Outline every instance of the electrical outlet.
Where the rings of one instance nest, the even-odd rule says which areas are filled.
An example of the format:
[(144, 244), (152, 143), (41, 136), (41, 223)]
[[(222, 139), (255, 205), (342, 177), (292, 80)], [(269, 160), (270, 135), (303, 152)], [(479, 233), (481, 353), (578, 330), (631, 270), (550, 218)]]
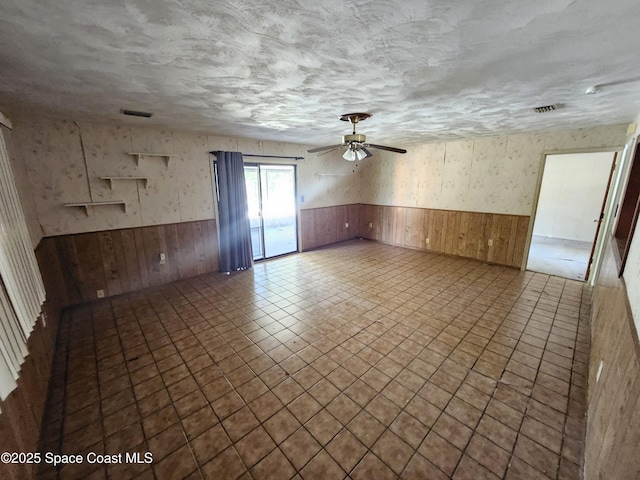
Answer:
[(160, 261), (159, 262), (161, 265), (166, 264), (166, 257), (165, 253), (160, 253), (159, 256)]
[(303, 195), (301, 195), (301, 203), (304, 203), (305, 201), (305, 196)]
[(104, 298), (105, 294), (104, 295), (104, 291), (103, 289), (99, 289), (98, 291), (97, 289), (96, 295), (97, 293), (97, 298)]
[(488, 239), (488, 246), (493, 246), (493, 239)]
[(349, 228), (349, 224), (347, 221), (345, 224), (345, 228)]
[(42, 312), (41, 316), (42, 320), (43, 327), (46, 327), (47, 321), (47, 317), (46, 312)]
[(373, 224), (371, 223), (369, 223), (369, 227), (370, 229), (373, 228)]
[(430, 243), (430, 239), (427, 237), (426, 236), (425, 243), (428, 245)]

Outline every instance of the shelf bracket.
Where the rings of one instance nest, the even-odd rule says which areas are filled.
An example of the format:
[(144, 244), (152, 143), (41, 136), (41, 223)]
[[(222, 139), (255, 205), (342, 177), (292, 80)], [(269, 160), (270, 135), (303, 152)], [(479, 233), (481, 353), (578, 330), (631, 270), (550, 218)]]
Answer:
[(125, 214), (127, 209), (126, 202), (122, 201), (106, 201), (104, 202), (95, 202), (73, 203), (65, 204), (64, 207), (71, 207), (82, 208), (84, 211), (86, 216), (90, 216), (90, 211), (89, 207), (101, 206), (110, 205), (121, 205)]
[(100, 177), (100, 179), (109, 182), (109, 186), (112, 191), (113, 189), (113, 182), (117, 180), (128, 181), (126, 180), (141, 181), (143, 184), (143, 189), (147, 189), (148, 185), (149, 177), (137, 177), (113, 176), (108, 177)]
[(166, 163), (167, 168), (171, 159), (175, 155), (167, 154), (148, 153), (140, 152), (130, 152), (127, 154), (134, 156), (136, 160), (136, 165), (139, 166), (141, 158), (144, 156), (149, 157), (155, 157), (164, 158)]

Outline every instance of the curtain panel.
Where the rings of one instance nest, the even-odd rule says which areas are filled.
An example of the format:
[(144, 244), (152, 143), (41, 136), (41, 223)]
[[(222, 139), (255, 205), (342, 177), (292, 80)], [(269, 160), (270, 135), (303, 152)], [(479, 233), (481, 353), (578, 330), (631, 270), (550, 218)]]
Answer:
[(251, 238), (243, 160), (242, 153), (238, 152), (216, 152), (216, 179), (218, 192), (218, 212), (220, 232), (220, 247), (219, 270), (223, 273), (251, 268), (253, 264)]

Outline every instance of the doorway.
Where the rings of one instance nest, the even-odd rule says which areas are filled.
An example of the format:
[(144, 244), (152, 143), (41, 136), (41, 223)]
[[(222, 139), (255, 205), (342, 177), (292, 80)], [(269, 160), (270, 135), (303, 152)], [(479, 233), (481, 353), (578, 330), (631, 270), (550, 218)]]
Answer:
[(593, 257), (594, 249), (599, 231), (614, 164), (615, 152), (586, 153), (546, 155), (543, 175), (535, 217), (527, 264), (527, 270), (583, 281), (587, 281)]
[(251, 232), (253, 255), (254, 260), (262, 260), (298, 251), (296, 203), (296, 169), (295, 165), (252, 164), (245, 164), (244, 168)]

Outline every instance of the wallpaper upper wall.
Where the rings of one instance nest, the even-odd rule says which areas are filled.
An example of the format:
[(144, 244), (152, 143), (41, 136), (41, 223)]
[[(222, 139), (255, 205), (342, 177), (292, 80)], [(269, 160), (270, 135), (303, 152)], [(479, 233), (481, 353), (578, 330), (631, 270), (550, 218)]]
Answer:
[[(18, 184), (21, 196), (33, 203), (26, 213), (34, 245), (43, 236), (48, 236), (208, 219), (215, 217), (211, 150), (230, 150), (253, 154), (303, 156), (303, 161), (271, 160), (271, 163), (297, 163), (298, 208), (312, 208), (354, 203), (362, 203), (524, 215), (531, 215), (543, 152), (587, 148), (618, 147), (626, 142), (626, 126), (622, 125), (539, 134), (517, 135), (421, 145), (409, 148), (406, 156), (376, 151), (374, 157), (358, 164), (342, 160), (340, 151), (320, 156), (306, 153), (307, 146), (204, 134), (172, 131), (167, 129), (104, 125), (34, 117), (30, 114), (15, 118), (10, 144), (13, 164), (23, 168)], [(63, 207), (67, 203), (123, 200), (126, 204), (126, 212), (119, 206), (90, 207), (89, 216), (80, 208)], [(138, 181), (115, 181), (112, 188), (101, 176), (149, 176), (148, 188)], [(139, 165), (127, 152), (138, 152), (174, 154), (168, 166), (162, 158), (143, 157)], [(270, 162), (269, 160), (247, 158), (246, 161)]]
[[(13, 163), (24, 171), (17, 184), (23, 198), (28, 198), (30, 191), (35, 207), (26, 212), (34, 246), (44, 236), (48, 236), (201, 220), (215, 218), (212, 157), (208, 152), (214, 150), (240, 151), (244, 153), (306, 157), (304, 161), (271, 160), (271, 163), (296, 163), (298, 167), (298, 206), (304, 208), (327, 206), (358, 202), (359, 192), (352, 166), (336, 155), (317, 157), (307, 155), (305, 145), (257, 141), (248, 139), (172, 131), (166, 129), (105, 125), (28, 117), (13, 118), (14, 128), (11, 135), (11, 152)], [(69, 203), (115, 201), (126, 202), (126, 210), (116, 205), (89, 207), (89, 216), (83, 209), (63, 206)], [(114, 181), (111, 189), (109, 182), (99, 178), (107, 176), (140, 176), (149, 178), (147, 189), (141, 181)], [(127, 152), (142, 152), (174, 155), (167, 166), (164, 158), (142, 157), (139, 163)], [(270, 161), (258, 158), (244, 161)]]
[(408, 147), (408, 154), (402, 155), (375, 152), (377, 156), (363, 164), (361, 175), (362, 202), (373, 204), (524, 215), (531, 215), (541, 166), (543, 152), (624, 146), (626, 139), (626, 124), (558, 132), (515, 135), (446, 142)]
[(14, 152), (12, 131), (4, 127), (0, 127), (0, 132), (2, 133), (10, 160), (13, 177), (20, 199), (21, 206), (25, 217), (33, 248), (35, 249), (42, 236), (42, 231), (39, 223), (38, 216), (33, 194), (24, 164), (18, 160)]

